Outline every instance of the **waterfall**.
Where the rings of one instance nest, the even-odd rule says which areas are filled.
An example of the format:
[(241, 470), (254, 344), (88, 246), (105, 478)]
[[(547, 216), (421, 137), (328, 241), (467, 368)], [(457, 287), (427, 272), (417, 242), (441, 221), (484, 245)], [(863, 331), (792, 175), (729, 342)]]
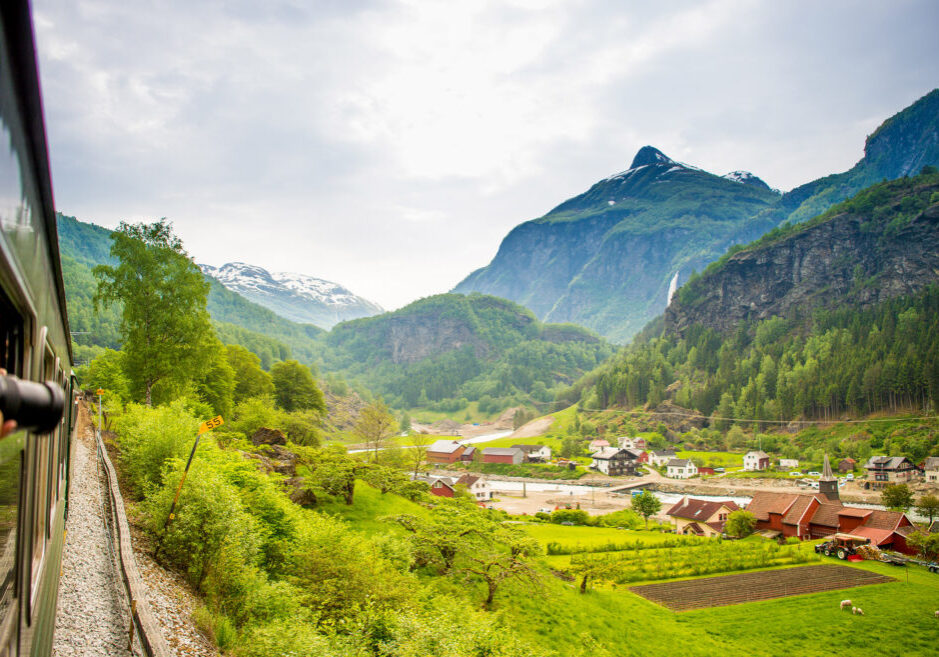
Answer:
[(667, 297), (667, 305), (669, 305), (678, 287), (678, 283), (679, 273), (676, 271), (669, 285)]

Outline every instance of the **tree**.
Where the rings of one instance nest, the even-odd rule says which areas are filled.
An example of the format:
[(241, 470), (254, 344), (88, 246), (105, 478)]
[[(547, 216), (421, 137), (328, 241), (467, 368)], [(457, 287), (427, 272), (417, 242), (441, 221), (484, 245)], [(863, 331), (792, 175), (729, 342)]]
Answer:
[(396, 422), (394, 418), (383, 401), (379, 399), (363, 408), (352, 430), (353, 435), (365, 445), (366, 450), (372, 454), (373, 460), (378, 461), (378, 452), (393, 435)]
[(537, 541), (528, 536), (522, 530), (502, 526), (491, 535), (483, 547), (466, 553), (465, 557), (466, 564), (460, 569), (464, 572), (475, 575), (483, 579), (487, 586), (487, 596), (483, 604), (484, 609), (490, 609), (497, 589), (502, 582), (511, 578), (526, 579), (533, 583), (538, 583), (537, 572), (531, 564), (531, 558), (541, 554), (541, 548)]
[(927, 533), (918, 530), (908, 535), (906, 538), (907, 543), (916, 549), (923, 558), (930, 561), (936, 558), (939, 553), (939, 534), (931, 533)]
[(905, 512), (914, 505), (913, 493), (906, 484), (899, 484), (895, 485), (889, 485), (885, 487), (882, 493), (882, 504), (890, 510)]
[(358, 475), (367, 465), (363, 462), (349, 456), (341, 445), (333, 445), (323, 449), (314, 450), (310, 449), (297, 449), (298, 455), (303, 465), (307, 467), (309, 471), (306, 477), (306, 487), (311, 493), (323, 492), (329, 495), (341, 497), (346, 505), (352, 505), (354, 501), (355, 480)]
[(929, 518), (929, 523), (932, 524), (934, 516), (939, 515), (939, 496), (928, 494), (920, 497), (920, 498), (916, 505), (916, 508), (919, 514)]
[(226, 345), (226, 353), (228, 362), (234, 371), (235, 379), (234, 395), (236, 402), (253, 397), (273, 396), (274, 388), (271, 376), (261, 368), (261, 359), (256, 355), (241, 345)]
[(657, 513), (661, 510), (661, 501), (655, 495), (648, 491), (643, 491), (638, 495), (634, 496), (631, 501), (632, 509), (641, 515), (645, 520), (646, 529), (648, 524), (649, 517)]
[(498, 524), (481, 512), (475, 506), (445, 503), (432, 509), (428, 515), (421, 517), (410, 514), (402, 514), (388, 518), (389, 521), (396, 522), (410, 533), (415, 552), (416, 566), (436, 564), (440, 573), (445, 574), (451, 571), (458, 556), (466, 552), (474, 552), (479, 550), (485, 538), (493, 535), (498, 528)]
[(277, 405), (287, 411), (302, 410), (312, 410), (325, 413), (326, 409), (323, 393), (316, 384), (310, 371), (307, 367), (295, 360), (289, 360), (276, 363), (271, 367), (271, 376), (274, 388), (274, 397)]
[(207, 337), (213, 336), (206, 305), (209, 286), (199, 269), (184, 251), (181, 240), (173, 234), (171, 224), (163, 219), (153, 224), (128, 224), (123, 222), (111, 236), (113, 243), (109, 254), (118, 260), (117, 266), (99, 265), (92, 270), (98, 284), (94, 300), (95, 307), (116, 302), (122, 303), (121, 331), (126, 371), (134, 396), (145, 398), (146, 405), (152, 405), (153, 385), (168, 379), (192, 379), (191, 373), (198, 371)]
[(730, 536), (737, 538), (742, 538), (751, 534), (756, 526), (756, 519), (753, 513), (742, 509), (729, 513), (725, 526), (725, 532)]
[(93, 389), (102, 389), (114, 393), (124, 402), (130, 400), (130, 383), (125, 374), (124, 357), (123, 352), (107, 349), (88, 364), (80, 370), (80, 377), (83, 387)]
[(406, 450), (411, 462), (414, 465), (413, 472), (416, 476), (424, 461), (429, 447), (433, 440), (428, 434), (416, 433), (410, 438), (410, 449)]

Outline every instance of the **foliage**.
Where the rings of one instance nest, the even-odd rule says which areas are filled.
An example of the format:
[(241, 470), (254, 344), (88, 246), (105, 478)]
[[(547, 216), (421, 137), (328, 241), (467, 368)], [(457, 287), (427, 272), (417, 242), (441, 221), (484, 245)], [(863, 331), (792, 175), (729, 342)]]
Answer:
[(271, 368), (271, 377), (274, 388), (274, 397), (278, 406), (286, 411), (303, 410), (310, 410), (324, 413), (326, 409), (323, 395), (313, 378), (309, 368), (294, 360), (275, 363)]
[(236, 401), (254, 397), (274, 396), (274, 388), (271, 376), (261, 368), (261, 359), (243, 346), (230, 344), (225, 347), (228, 362), (234, 372), (235, 386), (233, 393)]
[(906, 484), (895, 484), (884, 487), (881, 497), (881, 503), (889, 509), (896, 511), (907, 512), (914, 504), (913, 493)]
[(738, 538), (746, 537), (752, 533), (756, 525), (756, 518), (751, 512), (741, 509), (729, 513), (725, 526), (725, 532), (730, 536)]
[(658, 513), (661, 509), (661, 501), (655, 495), (648, 491), (643, 490), (641, 493), (632, 497), (631, 504), (633, 510), (645, 519), (646, 527), (648, 527), (648, 523), (649, 517)]
[(939, 554), (939, 534), (920, 531), (915, 531), (907, 536), (906, 540), (909, 545), (917, 550), (921, 557), (926, 560), (934, 560)]
[(932, 494), (925, 494), (920, 497), (916, 504), (916, 510), (920, 515), (928, 517), (930, 525), (933, 521), (933, 518), (939, 514), (939, 496)]
[(590, 516), (586, 511), (579, 509), (557, 509), (550, 514), (550, 521), (557, 524), (568, 523), (576, 525), (585, 525), (590, 523)]
[(373, 460), (377, 461), (379, 457), (379, 451), (393, 435), (397, 422), (383, 401), (379, 399), (369, 404), (361, 410), (352, 430), (353, 436), (364, 445)]
[(106, 349), (86, 366), (79, 369), (78, 376), (83, 386), (87, 389), (104, 389), (109, 396), (115, 396), (125, 403), (130, 400), (130, 382), (125, 372), (124, 356), (122, 352), (111, 349)]
[(118, 302), (122, 304), (121, 333), (125, 358), (125, 370), (132, 385), (134, 396), (151, 404), (153, 385), (198, 371), (205, 347), (214, 339), (205, 306), (208, 287), (196, 265), (188, 258), (179, 239), (165, 220), (151, 224), (122, 224), (112, 235), (111, 256), (119, 261), (117, 265), (97, 265), (93, 272), (99, 284), (94, 304)]

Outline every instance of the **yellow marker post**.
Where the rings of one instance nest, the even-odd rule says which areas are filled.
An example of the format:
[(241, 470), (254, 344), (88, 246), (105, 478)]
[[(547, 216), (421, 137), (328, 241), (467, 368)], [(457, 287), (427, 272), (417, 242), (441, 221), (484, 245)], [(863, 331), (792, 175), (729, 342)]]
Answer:
[(193, 446), (182, 477), (172, 503), (169, 515), (164, 525), (164, 531), (169, 523), (175, 516), (174, 512), (184, 483), (187, 476), (202, 434), (207, 432), (224, 424), (223, 417), (219, 415), (200, 424), (196, 439)]

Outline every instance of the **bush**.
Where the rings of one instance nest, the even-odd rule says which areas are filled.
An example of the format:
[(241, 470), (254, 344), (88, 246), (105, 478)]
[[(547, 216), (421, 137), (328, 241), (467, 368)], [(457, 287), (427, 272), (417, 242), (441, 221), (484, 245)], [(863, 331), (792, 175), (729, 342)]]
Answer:
[(222, 650), (229, 650), (236, 644), (237, 636), (237, 632), (232, 622), (228, 618), (223, 615), (215, 615), (204, 606), (199, 606), (193, 613), (193, 619), (196, 625)]
[(560, 509), (552, 512), (550, 518), (552, 523), (559, 524), (565, 522), (570, 522), (576, 525), (586, 525), (590, 523), (590, 516), (586, 511), (578, 509)]
[(136, 404), (129, 404), (123, 414), (116, 419), (116, 429), (121, 452), (120, 461), (123, 470), (129, 477), (137, 494), (146, 495), (164, 482), (164, 463), (169, 460), (187, 458), (195, 439), (200, 422), (186, 410), (183, 400), (178, 400), (167, 406), (152, 408)]

